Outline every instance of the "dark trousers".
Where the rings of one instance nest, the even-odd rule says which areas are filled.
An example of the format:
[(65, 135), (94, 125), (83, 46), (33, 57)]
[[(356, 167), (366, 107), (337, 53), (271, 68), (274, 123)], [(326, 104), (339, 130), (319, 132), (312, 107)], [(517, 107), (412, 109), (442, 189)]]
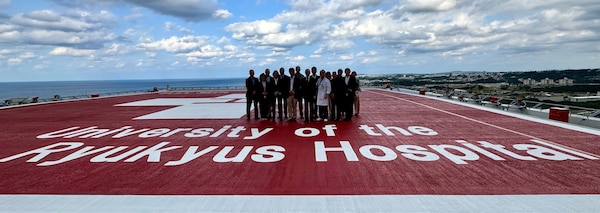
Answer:
[(312, 120), (318, 117), (318, 107), (316, 103), (316, 101), (314, 98), (311, 103), (311, 120)]
[(254, 117), (257, 118), (258, 118), (258, 110), (259, 112), (258, 105), (258, 100), (256, 98), (252, 97), (246, 97), (246, 103), (247, 103), (246, 107), (247, 119), (250, 119), (251, 113), (250, 115), (250, 110), (253, 103), (254, 106)]
[[(281, 96), (277, 96), (276, 99), (277, 111), (279, 115), (278, 117), (281, 119), (283, 118), (283, 116), (287, 117), (287, 103), (286, 99), (288, 99)], [(281, 107), (285, 107), (285, 111), (281, 111), (284, 109)], [(273, 117), (275, 117), (275, 111), (273, 114)]]
[(338, 103), (338, 98), (332, 98), (331, 101), (331, 106), (330, 110), (331, 120), (335, 120), (339, 119), (337, 111), (338, 112), (339, 112)]
[(345, 102), (344, 106), (345, 118), (344, 120), (351, 120), (352, 116), (353, 116), (354, 100), (354, 96), (347, 96)]
[(319, 117), (323, 119), (328, 119), (328, 106), (318, 106), (319, 112)]
[(275, 110), (276, 104), (276, 97), (271, 97), (268, 99), (269, 109), (269, 114), (268, 112), (269, 116), (267, 117), (273, 118), (273, 120), (275, 119), (276, 111), (275, 112), (276, 108)]
[(288, 113), (287, 109), (288, 111), (287, 101), (288, 97), (282, 97), (283, 99), (283, 103), (284, 117), (287, 118), (288, 118)]
[(304, 116), (305, 120), (313, 121), (314, 120), (315, 110), (314, 105), (317, 104), (313, 102), (312, 99), (313, 98), (304, 98)]
[(261, 98), (259, 102), (260, 112), (261, 118), (268, 118), (269, 114), (269, 103), (270, 103), (269, 99), (265, 98)]
[(341, 96), (343, 97), (336, 97), (335, 101), (334, 102), (335, 112), (336, 113), (331, 115), (333, 116), (335, 115), (335, 119), (332, 120), (340, 120), (342, 112), (346, 112), (346, 104), (345, 97)]

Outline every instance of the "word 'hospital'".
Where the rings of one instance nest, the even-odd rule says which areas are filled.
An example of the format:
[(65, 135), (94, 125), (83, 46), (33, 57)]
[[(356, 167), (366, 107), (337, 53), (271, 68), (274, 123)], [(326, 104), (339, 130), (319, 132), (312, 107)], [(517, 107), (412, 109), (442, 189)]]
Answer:
[[(50, 159), (37, 164), (39, 166), (48, 166), (60, 164), (84, 157), (89, 157), (91, 163), (138, 162), (144, 159), (148, 162), (155, 163), (166, 161), (165, 166), (176, 166), (185, 164), (203, 156), (209, 158), (216, 163), (238, 163), (245, 162), (249, 156), (252, 161), (259, 163), (272, 163), (284, 160), (286, 150), (283, 146), (269, 145), (256, 148), (252, 146), (244, 146), (241, 150), (235, 146), (210, 146), (202, 148), (198, 146), (188, 146), (185, 152), (180, 151), (183, 146), (175, 145), (168, 146), (171, 142), (162, 142), (152, 147), (142, 146), (133, 147), (125, 146), (106, 146), (102, 147), (88, 146), (81, 142), (60, 142), (54, 144), (0, 159), (0, 163), (11, 161), (21, 158), (30, 157), (26, 162), (36, 163), (48, 157)], [(390, 161), (395, 160), (399, 157), (396, 151), (402, 156), (410, 160), (426, 162), (440, 160), (442, 156), (456, 164), (468, 164), (467, 161), (476, 161), (481, 159), (481, 155), (496, 161), (504, 161), (509, 157), (516, 160), (529, 161), (535, 161), (541, 159), (556, 161), (573, 160), (598, 160), (595, 156), (549, 143), (544, 141), (532, 139), (531, 141), (538, 144), (513, 144), (511, 148), (485, 141), (478, 141), (479, 146), (463, 140), (454, 140), (462, 146), (446, 144), (421, 146), (417, 145), (397, 145), (394, 149), (379, 145), (363, 145), (357, 150), (364, 158), (375, 161)], [(343, 153), (348, 162), (361, 161), (349, 141), (340, 141), (340, 147), (330, 146), (326, 147), (324, 141), (315, 141), (315, 160), (319, 163), (327, 162), (329, 158), (341, 157), (339, 153)], [(161, 153), (166, 152), (178, 152), (174, 150), (178, 150), (179, 159), (161, 159)], [(65, 156), (66, 151), (77, 150)], [(63, 157), (57, 160), (55, 154)]]

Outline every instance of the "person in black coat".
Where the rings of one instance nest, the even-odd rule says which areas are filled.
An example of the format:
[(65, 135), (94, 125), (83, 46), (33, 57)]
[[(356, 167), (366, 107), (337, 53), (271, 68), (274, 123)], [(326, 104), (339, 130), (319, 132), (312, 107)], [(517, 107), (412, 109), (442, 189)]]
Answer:
[(335, 110), (335, 114), (330, 115), (334, 118), (331, 119), (338, 122), (341, 118), (342, 111), (343, 112), (345, 112), (345, 106), (346, 92), (345, 83), (343, 75), (343, 71), (342, 69), (338, 69), (336, 77), (332, 80), (332, 92), (334, 95), (332, 96), (332, 100)]
[(301, 68), (300, 66), (296, 66), (295, 69), (295, 75), (296, 79), (300, 79), (297, 81), (299, 84), (298, 88), (299, 89), (295, 90), (295, 94), (294, 96), (297, 102), (297, 106), (300, 117), (302, 120), (304, 117), (304, 112), (303, 108), (304, 98), (303, 94), (304, 90), (302, 82), (303, 81), (305, 77), (301, 72)]
[(260, 77), (260, 83), (257, 85), (256, 90), (258, 95), (259, 93), (259, 98), (258, 96), (260, 110), (261, 120), (267, 120), (267, 119), (269, 115), (269, 108), (271, 100), (274, 98), (274, 87), (272, 83), (267, 82), (267, 77), (265, 74), (261, 74)]
[[(270, 100), (269, 101), (269, 112), (267, 117), (270, 118), (275, 118), (275, 98), (274, 98)], [(268, 84), (273, 84), (273, 80), (274, 78), (275, 77), (271, 76), (271, 72), (269, 68), (266, 68), (264, 73), (266, 76), (266, 80)]]
[(304, 108), (304, 115), (305, 121), (314, 121), (315, 117), (315, 110), (316, 110), (314, 105), (316, 102), (316, 94), (317, 90), (316, 86), (317, 78), (310, 75), (311, 70), (307, 69), (306, 68), (305, 73), (306, 77), (303, 79), (302, 84), (303, 88)]
[(318, 87), (317, 83), (321, 76), (317, 75), (317, 68), (313, 66), (311, 69), (311, 73), (310, 78), (311, 81), (314, 86), (314, 90), (315, 96), (311, 99), (313, 99), (311, 107), (311, 122), (312, 120), (312, 119), (316, 119), (318, 117), (317, 110), (318, 109), (317, 104), (317, 97)]
[(302, 89), (301, 83), (302, 79), (301, 76), (300, 76), (296, 74), (294, 69), (290, 67), (289, 72), (290, 70), (290, 77), (289, 88), (288, 106), (289, 120), (287, 121), (292, 121), (290, 122), (296, 121), (297, 115), (297, 109), (299, 108), (298, 104), (301, 101), (302, 97), (301, 89)]
[(351, 75), (351, 71), (348, 67), (345, 70), (345, 75), (343, 79), (344, 86), (345, 92), (345, 99), (343, 103), (344, 107), (345, 117), (344, 121), (350, 121), (353, 115), (353, 108), (355, 95), (358, 88), (358, 85), (355, 77)]
[(246, 80), (245, 82), (246, 86), (246, 110), (247, 120), (250, 120), (250, 109), (253, 104), (254, 106), (254, 115), (255, 119), (258, 119), (258, 101), (257, 96), (256, 87), (259, 82), (259, 80), (255, 77), (254, 76), (254, 70), (250, 69), (252, 70), (249, 70), (249, 76)]
[[(289, 79), (285, 80), (280, 77), (278, 70), (273, 73), (274, 96), (274, 98), (277, 106), (275, 108), (277, 109), (279, 120), (282, 121), (283, 117), (284, 111), (282, 111), (287, 98), (289, 95)], [(273, 112), (273, 120), (275, 120), (275, 112)]]
[(330, 118), (333, 122), (334, 121), (336, 120), (337, 110), (337, 105), (335, 97), (335, 92), (337, 76), (337, 72), (335, 71), (333, 71), (329, 77), (330, 82), (331, 84), (330, 103), (330, 114), (329, 112)]
[(288, 88), (281, 91), (281, 96), (283, 99), (283, 104), (284, 118), (288, 119), (288, 104), (287, 100), (289, 96), (289, 91), (290, 77), (285, 74), (285, 69), (286, 68), (282, 67), (280, 69), (280, 77), (284, 84), (285, 84), (284, 88)]

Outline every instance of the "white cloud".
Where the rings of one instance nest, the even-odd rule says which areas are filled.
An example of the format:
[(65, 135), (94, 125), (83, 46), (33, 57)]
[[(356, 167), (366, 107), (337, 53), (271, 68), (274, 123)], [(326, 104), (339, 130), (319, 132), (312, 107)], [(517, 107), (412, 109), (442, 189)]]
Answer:
[(218, 5), (216, 0), (171, 0), (167, 1), (157, 0), (124, 0), (136, 5), (148, 8), (158, 13), (182, 18), (188, 21), (196, 22), (214, 19), (220, 20), (231, 17), (231, 13), (222, 9), (218, 9)]
[(284, 56), (290, 55), (291, 51), (271, 51), (270, 53), (266, 54), (265, 53), (265, 57), (269, 57)]
[(286, 57), (286, 61), (287, 60), (295, 62), (299, 62), (305, 59), (305, 57), (301, 55), (297, 55), (299, 56), (291, 57)]
[(117, 39), (117, 36), (106, 30), (115, 24), (117, 17), (108, 11), (88, 12), (77, 10), (69, 11), (63, 14), (60, 14), (50, 10), (37, 10), (27, 13), (17, 14), (7, 19), (5, 23), (0, 25), (0, 40), (27, 45), (69, 46), (82, 49), (97, 49), (102, 48), (104, 43)]
[(373, 56), (377, 54), (377, 51), (373, 50), (366, 52), (362, 51), (356, 54), (357, 57), (368, 56)]
[(242, 65), (244, 63), (251, 63), (256, 61), (257, 60), (254, 54), (252, 53), (240, 53), (238, 54), (237, 55), (240, 63), (241, 61)]
[(31, 52), (24, 52), (26, 53), (22, 53), (19, 57), (19, 58), (24, 59), (29, 59), (34, 58), (36, 57), (35, 53)]
[(339, 59), (342, 60), (346, 61), (351, 60), (355, 59), (353, 58), (355, 57), (351, 54), (343, 54), (339, 56)]
[(281, 23), (271, 21), (261, 20), (251, 22), (245, 22), (235, 23), (228, 25), (225, 29), (228, 31), (233, 33), (233, 38), (235, 39), (242, 40), (248, 38), (250, 39), (255, 38), (259, 35), (264, 35), (274, 33), (279, 33), (281, 29)]
[(158, 55), (157, 54), (156, 52), (145, 52), (146, 56), (148, 56), (150, 58), (154, 58)]
[(105, 11), (101, 11), (97, 13), (79, 12), (73, 12), (70, 14), (61, 15), (49, 10), (43, 10), (39, 11), (34, 11), (24, 14), (18, 14), (10, 18), (10, 23), (17, 25), (39, 29), (52, 30), (56, 30), (68, 32), (82, 32), (99, 29), (115, 23), (116, 17), (112, 13)]
[(50, 55), (69, 56), (73, 56), (84, 57), (93, 55), (95, 52), (94, 50), (78, 49), (76, 49), (68, 47), (56, 47), (49, 53)]
[(16, 64), (20, 64), (22, 61), (22, 59), (20, 58), (11, 58), (9, 59), (8, 59), (7, 63), (10, 64), (14, 64), (12, 65)]
[(370, 58), (365, 58), (361, 60), (361, 63), (365, 64), (369, 64), (379, 62), (380, 60), (380, 58), (376, 57), (368, 57)]
[(221, 37), (217, 42), (217, 44), (222, 44), (220, 45), (228, 44), (232, 41), (228, 38), (226, 37)]
[(263, 62), (262, 60), (259, 64), (259, 66), (262, 66), (269, 65), (277, 61), (277, 59), (271, 58), (266, 58), (266, 60), (265, 58)]
[(194, 31), (190, 29), (184, 27), (176, 24), (172, 22), (165, 22), (164, 27), (165, 25), (165, 30), (168, 31), (177, 30), (183, 33), (188, 34), (194, 34)]
[[(0, 15), (0, 59), (4, 65), (27, 66), (30, 61), (41, 61), (48, 56), (71, 56), (90, 57), (95, 60), (69, 60), (64, 57), (49, 57), (65, 61), (46, 64), (48, 70), (58, 70), (55, 66), (104, 68), (114, 70), (119, 63), (130, 69), (133, 65), (165, 70), (176, 64), (178, 69), (192, 69), (204, 67), (227, 70), (240, 67), (272, 64), (278, 67), (291, 61), (336, 67), (352, 66), (366, 66), (360, 69), (380, 73), (386, 70), (459, 70), (466, 67), (472, 70), (492, 64), (498, 69), (522, 66), (526, 68), (535, 66), (516, 56), (525, 56), (539, 60), (547, 68), (553, 65), (577, 67), (579, 63), (568, 63), (558, 58), (573, 58), (584, 59), (585, 67), (593, 67), (597, 62), (600, 37), (600, 2), (593, 0), (565, 1), (561, 0), (533, 1), (511, 0), (502, 1), (492, 0), (459, 1), (455, 0), (286, 0), (283, 7), (256, 6), (255, 2), (238, 2), (246, 10), (233, 10), (230, 2), (211, 0), (108, 0), (104, 1), (84, 0), (52, 0), (57, 5), (41, 8), (33, 4), (33, 10), (12, 10), (12, 5), (24, 4), (28, 1), (10, 2), (9, 11)], [(260, 15), (244, 11), (260, 11)], [(546, 60), (551, 54), (554, 60)], [(234, 19), (231, 10), (237, 13)]]
[(133, 21), (141, 18), (144, 17), (144, 14), (138, 12), (134, 12), (136, 13), (133, 13), (129, 15), (123, 17), (123, 19), (129, 21)]
[(233, 52), (224, 50), (222, 48), (215, 46), (211, 45), (207, 45), (202, 47), (201, 46), (200, 50), (191, 52), (184, 54), (189, 58), (212, 58), (220, 56), (224, 56)]
[(407, 0), (407, 4), (409, 9), (412, 11), (417, 11), (415, 12), (424, 11), (444, 11), (452, 9), (456, 6), (456, 0)]
[(204, 45), (208, 43), (209, 38), (201, 36), (189, 36), (179, 37), (173, 36), (167, 39), (162, 39), (158, 41), (151, 41), (139, 43), (136, 47), (146, 50), (155, 51), (159, 50), (163, 50), (168, 52), (179, 53), (190, 52), (198, 49)]
[(212, 15), (213, 18), (217, 20), (224, 20), (229, 18), (233, 16), (234, 15), (230, 12), (229, 11), (220, 9), (221, 10), (216, 10)]
[(397, 55), (402, 57), (405, 56), (406, 56), (406, 51), (405, 50), (401, 50), (396, 53)]
[(257, 40), (256, 43), (262, 45), (267, 46), (288, 47), (293, 46), (300, 45), (304, 44), (305, 45), (312, 43), (313, 39), (310, 38), (310, 33), (307, 31), (288, 31), (288, 32), (272, 34), (265, 35), (262, 39)]
[(307, 11), (314, 10), (318, 9), (324, 5), (324, 2), (321, 0), (294, 0), (290, 1), (290, 4), (294, 10)]

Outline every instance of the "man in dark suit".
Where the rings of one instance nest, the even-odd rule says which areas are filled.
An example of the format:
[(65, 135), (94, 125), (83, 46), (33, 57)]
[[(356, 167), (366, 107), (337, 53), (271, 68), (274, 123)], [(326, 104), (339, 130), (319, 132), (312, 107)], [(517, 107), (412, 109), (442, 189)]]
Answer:
[(330, 103), (330, 114), (329, 112), (330, 118), (333, 122), (334, 121), (336, 120), (337, 110), (337, 103), (335, 99), (335, 92), (337, 76), (337, 72), (336, 71), (332, 71), (330, 76), (329, 79), (331, 84)]
[(317, 75), (317, 68), (313, 66), (311, 69), (311, 74), (310, 76), (311, 84), (314, 85), (315, 90), (314, 94), (316, 95), (312, 98), (313, 100), (311, 106), (311, 122), (313, 118), (314, 119), (318, 118), (317, 109), (318, 109), (317, 104), (317, 95), (318, 87), (317, 83), (321, 76)]
[[(283, 89), (282, 92), (281, 97), (283, 98), (283, 102), (284, 118), (288, 119), (288, 104), (287, 99), (289, 96), (289, 89)], [(289, 88), (290, 81), (290, 77), (285, 74), (285, 69), (286, 68), (282, 67), (280, 69), (280, 77), (284, 84), (286, 84), (285, 88)]]
[[(274, 98), (268, 102), (269, 106), (268, 105), (269, 112), (267, 118), (275, 118), (275, 102), (276, 100)], [(266, 76), (266, 82), (269, 84), (273, 84), (273, 78), (271, 75), (270, 69), (266, 68), (264, 73)]]
[(344, 121), (350, 121), (353, 115), (353, 107), (355, 95), (358, 88), (358, 85), (355, 77), (351, 75), (351, 71), (348, 67), (345, 70), (345, 75), (343, 79), (344, 80), (345, 98), (344, 107), (345, 117)]
[(296, 77), (300, 80), (296, 82), (300, 83), (299, 84), (298, 90), (295, 91), (295, 97), (297, 102), (299, 114), (300, 114), (300, 118), (303, 119), (304, 118), (303, 101), (303, 90), (301, 81), (302, 83), (304, 76), (305, 75), (302, 75), (300, 66), (296, 66), (295, 69), (295, 77)]
[(258, 104), (257, 93), (256, 88), (259, 83), (259, 80), (255, 77), (254, 76), (254, 70), (250, 69), (252, 70), (249, 70), (249, 76), (246, 80), (245, 85), (246, 83), (246, 99), (247, 105), (246, 103), (247, 120), (250, 120), (250, 109), (253, 102), (254, 108), (254, 115), (255, 119), (258, 119), (258, 107), (257, 109)]
[(293, 122), (296, 121), (297, 115), (297, 110), (299, 107), (299, 102), (301, 105), (302, 95), (301, 90), (302, 88), (301, 83), (302, 79), (301, 76), (300, 76), (296, 74), (294, 69), (290, 67), (289, 71), (290, 71), (289, 93), (288, 102), (288, 108), (289, 118), (291, 118), (287, 121)]
[[(273, 76), (274, 91), (274, 95), (277, 107), (276, 106), (279, 116), (279, 120), (282, 121), (283, 119), (283, 103), (287, 101), (286, 100), (289, 95), (289, 79), (287, 79), (287, 84), (285, 80), (281, 78), (278, 71), (274, 71)], [(273, 120), (275, 120), (275, 111), (274, 109), (273, 116)]]
[(316, 85), (317, 80), (316, 78), (311, 76), (310, 73), (311, 71), (308, 69), (306, 69), (305, 72), (306, 77), (303, 79), (302, 84), (303, 88), (304, 108), (304, 115), (305, 121), (314, 121), (315, 117), (315, 109), (314, 105), (316, 102), (316, 94), (317, 90)]
[(275, 97), (273, 96), (274, 92), (274, 87), (272, 83), (268, 83), (266, 79), (267, 79), (266, 75), (261, 73), (260, 78), (260, 82), (256, 88), (256, 90), (259, 95), (258, 95), (261, 120), (267, 120), (269, 117), (269, 109), (271, 100)]
[(336, 77), (332, 80), (332, 94), (333, 92), (332, 101), (334, 106), (333, 106), (335, 110), (335, 114), (334, 115), (332, 111), (332, 120), (337, 121), (341, 120), (341, 113), (346, 111), (345, 110), (345, 105), (346, 91), (344, 78), (342, 75), (343, 71), (342, 69), (338, 69)]

